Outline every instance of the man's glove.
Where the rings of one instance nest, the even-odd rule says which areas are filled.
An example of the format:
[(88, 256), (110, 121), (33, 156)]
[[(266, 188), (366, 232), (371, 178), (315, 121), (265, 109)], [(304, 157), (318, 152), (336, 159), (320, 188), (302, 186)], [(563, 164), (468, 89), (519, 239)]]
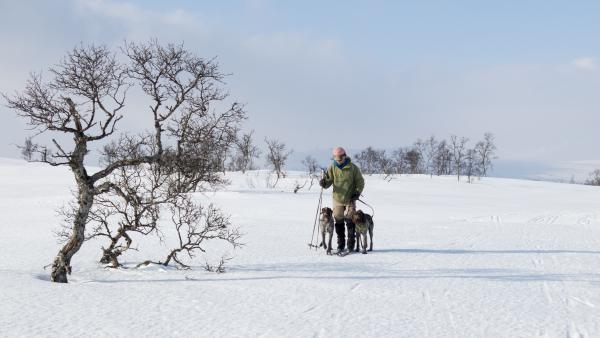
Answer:
[(326, 184), (326, 182), (325, 178), (321, 178), (319, 182), (319, 185), (323, 188), (325, 188)]
[(361, 192), (355, 192), (355, 193), (351, 195), (350, 199), (353, 201), (355, 201), (359, 199), (361, 194), (359, 193)]

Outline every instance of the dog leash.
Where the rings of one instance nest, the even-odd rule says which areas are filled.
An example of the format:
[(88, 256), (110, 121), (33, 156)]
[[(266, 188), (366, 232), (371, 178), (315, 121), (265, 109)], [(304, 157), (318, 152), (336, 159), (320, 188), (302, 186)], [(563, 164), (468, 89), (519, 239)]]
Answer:
[(370, 208), (372, 212), (372, 216), (370, 217), (374, 218), (375, 211), (373, 207), (359, 198), (359, 199), (356, 200), (360, 202), (361, 202), (361, 203)]

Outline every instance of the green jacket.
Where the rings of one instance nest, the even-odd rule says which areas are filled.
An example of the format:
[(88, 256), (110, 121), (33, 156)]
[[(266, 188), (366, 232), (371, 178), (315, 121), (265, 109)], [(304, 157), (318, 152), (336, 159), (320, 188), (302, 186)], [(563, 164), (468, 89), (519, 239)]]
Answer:
[(364, 186), (364, 179), (358, 167), (352, 163), (349, 157), (347, 157), (347, 161), (341, 167), (335, 162), (329, 166), (325, 174), (325, 189), (326, 189), (333, 185), (333, 199), (342, 204), (348, 204), (352, 195), (357, 192), (362, 193)]

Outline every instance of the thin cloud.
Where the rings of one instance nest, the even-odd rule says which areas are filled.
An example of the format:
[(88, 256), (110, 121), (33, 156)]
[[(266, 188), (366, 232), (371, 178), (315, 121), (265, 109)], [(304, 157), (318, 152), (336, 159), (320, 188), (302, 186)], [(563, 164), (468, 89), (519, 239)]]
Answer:
[(142, 21), (144, 17), (144, 14), (140, 8), (128, 2), (116, 2), (101, 0), (76, 0), (76, 3), (81, 10), (88, 10), (108, 17), (130, 21)]
[(572, 65), (579, 69), (588, 70), (594, 70), (598, 69), (599, 65), (598, 60), (597, 58), (587, 57), (581, 57), (583, 58), (578, 58), (572, 61)]
[(241, 46), (246, 50), (253, 53), (263, 55), (269, 55), (275, 57), (282, 57), (302, 60), (311, 59), (318, 59), (339, 62), (343, 57), (343, 53), (340, 42), (335, 39), (311, 36), (300, 32), (274, 32), (276, 33), (256, 35), (247, 38), (241, 42)]
[(167, 11), (156, 11), (143, 9), (137, 5), (127, 2), (122, 2), (103, 0), (75, 0), (78, 9), (84, 12), (92, 12), (110, 18), (137, 25), (143, 23), (158, 22), (169, 25), (190, 28), (197, 27), (197, 20), (191, 16), (187, 14), (183, 10), (178, 8)]

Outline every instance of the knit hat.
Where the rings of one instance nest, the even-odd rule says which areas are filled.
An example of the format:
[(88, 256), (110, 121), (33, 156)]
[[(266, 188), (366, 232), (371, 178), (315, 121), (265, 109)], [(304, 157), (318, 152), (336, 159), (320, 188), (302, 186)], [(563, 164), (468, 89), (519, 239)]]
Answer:
[(336, 159), (341, 159), (346, 153), (344, 149), (345, 148), (340, 147), (336, 147), (332, 150), (332, 154), (335, 160)]

